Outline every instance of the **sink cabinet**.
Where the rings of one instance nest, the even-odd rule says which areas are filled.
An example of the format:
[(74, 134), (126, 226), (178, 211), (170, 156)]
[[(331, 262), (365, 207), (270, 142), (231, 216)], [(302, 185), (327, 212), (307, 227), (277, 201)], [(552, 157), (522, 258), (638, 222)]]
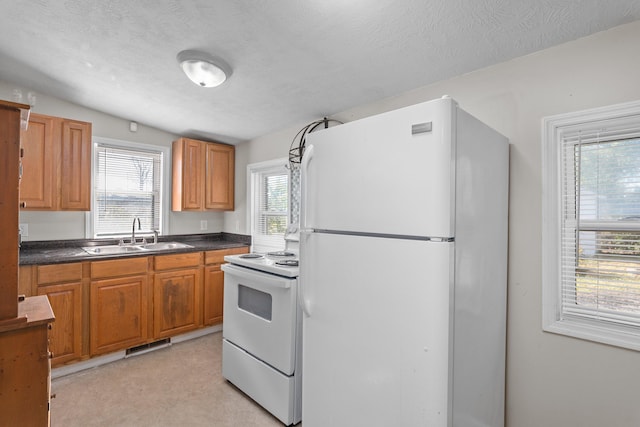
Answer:
[(224, 262), (224, 256), (229, 255), (247, 253), (249, 248), (235, 248), (223, 250), (209, 251), (205, 252), (205, 260), (203, 288), (203, 319), (204, 325), (208, 326), (222, 323), (223, 318), (224, 274), (220, 267)]
[(173, 142), (172, 153), (173, 181), (172, 210), (177, 211), (234, 210), (235, 150), (234, 146), (185, 138), (181, 138)]
[(148, 257), (115, 260), (96, 261), (91, 263), (90, 324), (90, 354), (93, 356), (127, 348), (145, 343), (149, 337), (148, 324), (148, 309), (150, 303), (148, 289)]
[(115, 259), (44, 265), (20, 266), (19, 292), (27, 296), (37, 295), (47, 296), (56, 317), (49, 334), (53, 366), (60, 366), (104, 354), (123, 350), (204, 327), (221, 324), (223, 320), (223, 302), (224, 274), (221, 270), (225, 255), (248, 253), (248, 246), (224, 249), (144, 256), (134, 256)]
[(22, 167), (22, 178), (20, 184), (20, 202), (23, 210), (70, 210), (83, 211), (90, 210), (91, 164), (91, 139), (92, 127), (91, 123), (56, 117), (35, 114), (31, 114), (28, 128), (21, 131)]
[(196, 329), (202, 324), (200, 308), (201, 294), (201, 274), (200, 269), (201, 252), (183, 254), (155, 256), (154, 264), (155, 268), (153, 291), (153, 314), (154, 338), (163, 338)]

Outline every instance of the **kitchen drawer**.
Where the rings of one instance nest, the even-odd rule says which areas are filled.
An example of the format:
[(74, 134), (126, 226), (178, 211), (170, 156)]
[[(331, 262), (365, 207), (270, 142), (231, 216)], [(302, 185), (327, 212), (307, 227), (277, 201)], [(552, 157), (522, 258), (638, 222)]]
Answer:
[(146, 274), (148, 270), (148, 257), (138, 257), (134, 258), (130, 258), (114, 260), (97, 261), (91, 262), (91, 279), (123, 276), (127, 275)]
[(39, 285), (82, 280), (82, 263), (70, 263), (68, 264), (57, 264), (36, 266), (36, 270), (37, 284)]
[(239, 247), (237, 248), (233, 248), (225, 249), (210, 251), (205, 252), (205, 264), (209, 265), (210, 264), (219, 264), (224, 263), (224, 256), (229, 255), (248, 253), (249, 247)]
[(187, 253), (167, 255), (157, 256), (154, 257), (154, 267), (156, 271), (163, 270), (167, 270), (179, 268), (200, 266), (201, 252), (193, 252), (191, 253)]

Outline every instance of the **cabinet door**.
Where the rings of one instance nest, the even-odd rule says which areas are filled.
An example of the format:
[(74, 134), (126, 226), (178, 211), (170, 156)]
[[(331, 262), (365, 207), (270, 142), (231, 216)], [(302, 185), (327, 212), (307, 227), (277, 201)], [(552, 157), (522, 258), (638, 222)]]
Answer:
[(90, 210), (91, 166), (91, 123), (68, 120), (63, 120), (61, 132), (61, 150), (62, 154), (60, 172), (60, 209), (65, 210)]
[(48, 299), (56, 317), (55, 322), (51, 323), (50, 338), (50, 350), (53, 354), (52, 365), (59, 365), (75, 359), (80, 359), (82, 355), (82, 282), (70, 283), (38, 287), (38, 295), (46, 295)]
[(156, 274), (154, 280), (154, 337), (158, 338), (170, 336), (197, 328), (201, 323), (200, 316), (200, 268), (192, 268)]
[(204, 143), (200, 141), (184, 138), (173, 142), (173, 183), (172, 208), (174, 211), (191, 210), (203, 210), (204, 182), (204, 168), (205, 160)]
[(208, 143), (206, 146), (206, 163), (205, 186), (205, 209), (226, 210), (234, 210), (234, 180), (235, 176), (234, 167), (235, 164), (234, 147), (222, 144)]
[(24, 328), (13, 331), (0, 333), (0, 426), (49, 426), (50, 369), (49, 364), (47, 342), (47, 324)]
[(123, 349), (144, 343), (148, 337), (147, 323), (148, 295), (147, 290), (148, 284), (147, 275), (139, 275), (112, 279), (95, 281), (91, 282), (90, 325), (90, 347), (91, 355), (95, 355)]
[(20, 201), (25, 205), (23, 209), (56, 210), (54, 191), (57, 191), (56, 170), (55, 166), (59, 147), (59, 140), (54, 137), (54, 117), (32, 114), (29, 120), (28, 130), (21, 130), (21, 147), (23, 151), (22, 164), (22, 178), (20, 182)]
[(219, 265), (215, 266), (209, 266), (205, 267), (204, 288), (203, 296), (204, 300), (203, 304), (204, 316), (204, 325), (213, 325), (222, 323), (223, 319), (223, 306), (224, 274)]

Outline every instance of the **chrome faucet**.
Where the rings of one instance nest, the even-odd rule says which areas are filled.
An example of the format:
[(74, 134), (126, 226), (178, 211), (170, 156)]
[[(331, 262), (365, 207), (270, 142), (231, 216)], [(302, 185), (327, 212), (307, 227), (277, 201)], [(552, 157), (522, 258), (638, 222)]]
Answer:
[(133, 219), (132, 230), (131, 243), (133, 246), (136, 242), (135, 237), (135, 225), (137, 219), (138, 225), (138, 230), (141, 230), (141, 226), (140, 221), (138, 217), (136, 217)]

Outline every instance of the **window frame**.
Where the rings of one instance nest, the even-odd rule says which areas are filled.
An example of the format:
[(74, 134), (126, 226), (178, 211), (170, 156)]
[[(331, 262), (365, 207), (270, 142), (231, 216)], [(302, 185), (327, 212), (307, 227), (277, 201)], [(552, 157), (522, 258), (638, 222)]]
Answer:
[(91, 177), (92, 181), (91, 190), (91, 211), (86, 212), (85, 219), (85, 238), (95, 240), (107, 240), (117, 238), (112, 236), (99, 237), (95, 237), (94, 211), (97, 207), (95, 189), (95, 185), (96, 179), (95, 175), (96, 171), (95, 165), (97, 153), (96, 147), (98, 143), (108, 144), (118, 148), (148, 151), (156, 151), (162, 153), (163, 157), (161, 172), (161, 181), (160, 185), (161, 193), (160, 211), (162, 216), (160, 223), (159, 235), (167, 235), (169, 231), (170, 212), (169, 211), (171, 186), (170, 181), (171, 174), (170, 167), (172, 161), (170, 148), (166, 146), (129, 141), (97, 136), (93, 136), (91, 147)]
[(564, 139), (581, 133), (588, 134), (605, 131), (609, 140), (621, 139), (634, 135), (640, 136), (640, 102), (627, 103), (546, 117), (542, 122), (542, 327), (545, 331), (634, 350), (640, 350), (640, 328), (629, 327), (606, 320), (592, 320), (564, 315), (562, 307), (562, 216), (562, 198), (566, 193), (562, 191), (562, 168), (561, 153)]
[(290, 221), (291, 201), (291, 173), (288, 167), (288, 158), (281, 158), (247, 165), (247, 224), (249, 224), (249, 232), (252, 237), (252, 251), (259, 252), (264, 252), (282, 250), (285, 248), (284, 232), (281, 239), (276, 237), (273, 239), (278, 244), (264, 244), (260, 239), (256, 239), (256, 227), (259, 205), (257, 202), (258, 193), (257, 176), (271, 171), (276, 172), (279, 170), (285, 171), (288, 176), (287, 206), (287, 210), (285, 214), (288, 226)]

